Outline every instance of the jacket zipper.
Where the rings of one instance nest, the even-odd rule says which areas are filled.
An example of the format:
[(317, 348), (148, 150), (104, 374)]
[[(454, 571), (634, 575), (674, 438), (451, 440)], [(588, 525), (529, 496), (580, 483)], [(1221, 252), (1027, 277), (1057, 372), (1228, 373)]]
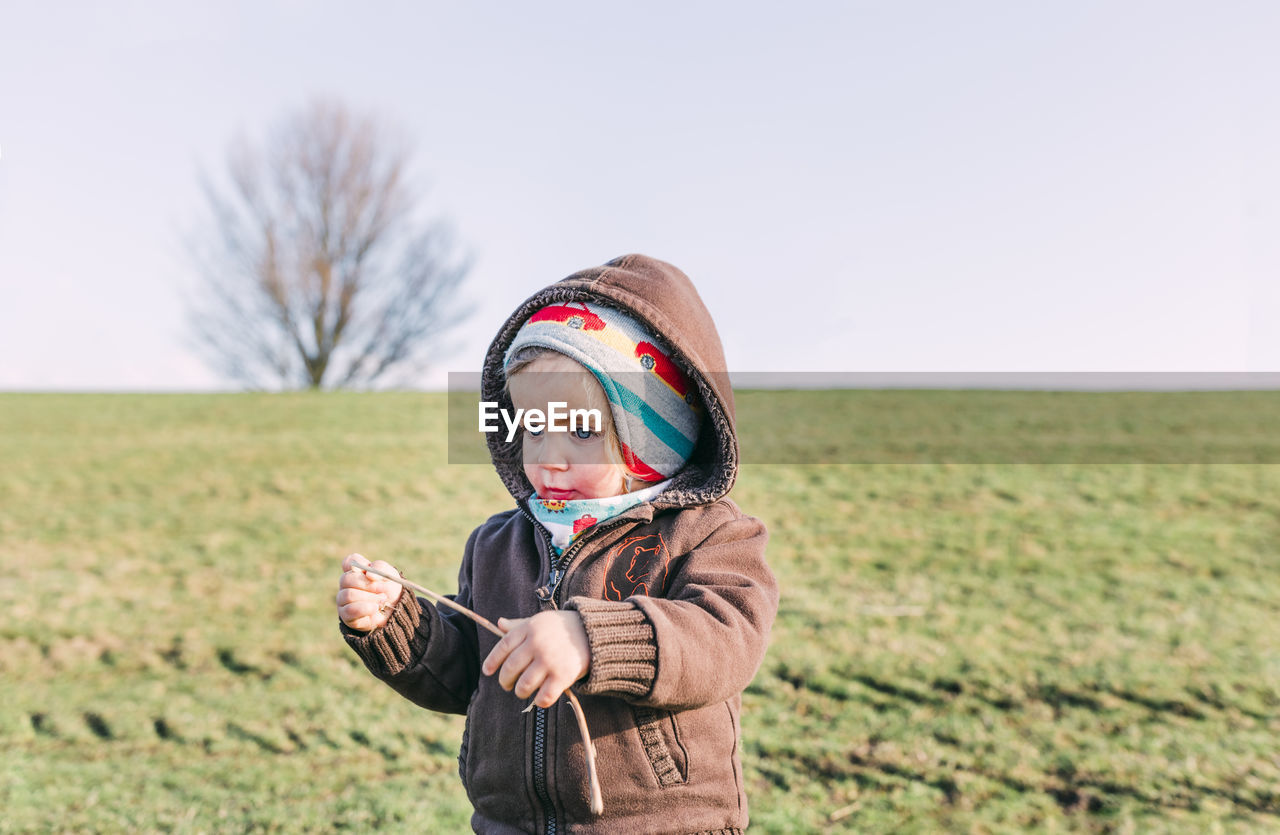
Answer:
[(555, 608), (559, 608), (560, 598), (558, 593), (568, 572), (572, 557), (581, 547), (589, 536), (594, 536), (626, 522), (636, 521), (635, 517), (625, 517), (608, 520), (593, 527), (575, 542), (571, 544), (559, 558), (552, 564), (549, 576), (549, 595), (547, 599)]
[[(546, 835), (558, 835), (558, 823), (552, 799), (550, 798), (546, 778), (547, 753), (546, 746), (546, 708), (534, 707), (533, 775), (534, 788), (546, 822)], [(543, 542), (549, 557), (553, 552), (550, 540), (543, 528), (523, 506), (518, 504), (522, 514), (528, 519)], [(541, 588), (535, 593), (544, 603), (548, 598), (542, 598)], [(552, 560), (552, 576), (555, 572), (555, 564)]]
[(535, 708), (534, 726), (533, 775), (535, 789), (545, 817), (547, 835), (556, 835), (559, 829), (553, 803), (550, 797), (546, 781), (547, 748), (546, 743), (546, 710), (542, 708)]
[[(549, 581), (547, 585), (535, 589), (535, 594), (541, 602), (552, 604), (553, 608), (559, 608), (559, 589), (567, 573), (572, 557), (588, 538), (628, 522), (639, 521), (634, 517), (624, 516), (619, 518), (611, 519), (592, 527), (566, 549), (562, 555), (551, 561), (549, 572)], [(530, 521), (545, 543), (549, 555), (555, 551), (544, 529), (529, 512), (520, 506), (521, 513)]]
[[(547, 709), (534, 707), (534, 736), (533, 769), (534, 788), (540, 802), (546, 823), (546, 835), (558, 835), (558, 822), (546, 780), (546, 771), (549, 759), (546, 742), (547, 718)], [(631, 519), (613, 519), (596, 526), (576, 542), (570, 545), (560, 557), (550, 561), (548, 586), (539, 588), (534, 592), (541, 602), (550, 602), (553, 608), (558, 609), (558, 591), (567, 572), (570, 559), (588, 537), (608, 529)], [(523, 515), (531, 522), (546, 546), (548, 555), (555, 552), (544, 529), (522, 505), (518, 505)]]

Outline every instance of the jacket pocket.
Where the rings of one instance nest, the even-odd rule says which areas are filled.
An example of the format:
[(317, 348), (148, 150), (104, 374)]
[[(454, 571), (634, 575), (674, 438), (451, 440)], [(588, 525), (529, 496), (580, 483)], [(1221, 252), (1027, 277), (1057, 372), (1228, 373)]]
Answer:
[(746, 797), (743, 778), (740, 751), (741, 732), (739, 715), (733, 702), (726, 702), (725, 707), (727, 711), (729, 722), (729, 731), (733, 744), (731, 755), (735, 784), (738, 795), (738, 805), (740, 814), (745, 812)]
[(675, 714), (659, 709), (632, 705), (632, 710), (642, 745), (659, 786), (663, 787), (685, 784), (688, 778), (688, 757), (680, 738)]
[(465, 721), (458, 758), (458, 774), (465, 787), (468, 783), (468, 776), (466, 772), (466, 767), (468, 756), (470, 724), (470, 711), (468, 711)]
[(458, 757), (458, 774), (470, 800), (471, 794), (471, 776), (468, 770), (470, 759), (472, 718), (478, 692), (478, 688), (472, 694), (467, 706), (462, 737)]

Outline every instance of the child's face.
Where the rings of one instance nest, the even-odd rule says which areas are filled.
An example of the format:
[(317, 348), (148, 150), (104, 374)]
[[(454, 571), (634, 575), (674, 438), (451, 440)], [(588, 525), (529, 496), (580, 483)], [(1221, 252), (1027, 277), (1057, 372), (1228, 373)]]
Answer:
[(543, 431), (537, 434), (523, 430), (522, 445), (524, 471), (539, 498), (564, 500), (604, 498), (624, 493), (623, 468), (610, 453), (612, 421), (610, 406), (602, 388), (593, 375), (580, 364), (560, 354), (550, 354), (539, 358), (510, 378), (507, 387), (516, 408), (528, 409), (535, 408), (547, 413), (551, 402), (564, 402), (566, 411), (576, 409), (597, 409), (601, 416), (601, 432), (590, 432), (580, 427), (575, 431)]

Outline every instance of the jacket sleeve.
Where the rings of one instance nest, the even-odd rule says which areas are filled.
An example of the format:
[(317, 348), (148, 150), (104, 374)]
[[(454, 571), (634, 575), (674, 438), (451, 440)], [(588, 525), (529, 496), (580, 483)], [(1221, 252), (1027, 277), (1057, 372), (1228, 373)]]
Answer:
[[(465, 713), (477, 684), (479, 668), (476, 627), (472, 621), (442, 604), (435, 606), (404, 589), (385, 626), (369, 632), (354, 630), (339, 622), (340, 629), (347, 643), (361, 659), (370, 672), (406, 698), (422, 707), (448, 713)], [(471, 558), (476, 535), (474, 531), (467, 544), (458, 581), (458, 593), (448, 597), (469, 608), (471, 604)]]
[(620, 602), (573, 596), (564, 607), (580, 612), (592, 651), (590, 671), (577, 687), (584, 694), (618, 696), (638, 705), (674, 710), (690, 709), (724, 701), (745, 690), (762, 662), (778, 603), (778, 585), (765, 560), (766, 528), (758, 519), (740, 514), (720, 526), (679, 560), (665, 597), (632, 596)]

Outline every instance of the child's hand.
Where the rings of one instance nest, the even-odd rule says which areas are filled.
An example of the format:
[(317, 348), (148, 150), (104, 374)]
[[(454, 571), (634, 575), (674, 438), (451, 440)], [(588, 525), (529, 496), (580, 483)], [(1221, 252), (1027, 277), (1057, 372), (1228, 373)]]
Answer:
[(498, 671), (498, 680), (503, 689), (514, 692), (518, 698), (524, 699), (537, 692), (536, 705), (545, 708), (552, 706), (565, 690), (589, 671), (590, 651), (587, 635), (580, 617), (575, 611), (544, 611), (529, 618), (512, 620), (500, 618), (497, 625), (507, 632), (483, 662), (482, 671), (486, 676)]
[(353, 629), (367, 632), (379, 628), (387, 623), (402, 591), (402, 586), (390, 580), (364, 573), (359, 567), (367, 565), (388, 574), (400, 576), (395, 568), (381, 560), (371, 563), (360, 554), (351, 554), (344, 559), (343, 568), (336, 600), (339, 616), (344, 624)]

